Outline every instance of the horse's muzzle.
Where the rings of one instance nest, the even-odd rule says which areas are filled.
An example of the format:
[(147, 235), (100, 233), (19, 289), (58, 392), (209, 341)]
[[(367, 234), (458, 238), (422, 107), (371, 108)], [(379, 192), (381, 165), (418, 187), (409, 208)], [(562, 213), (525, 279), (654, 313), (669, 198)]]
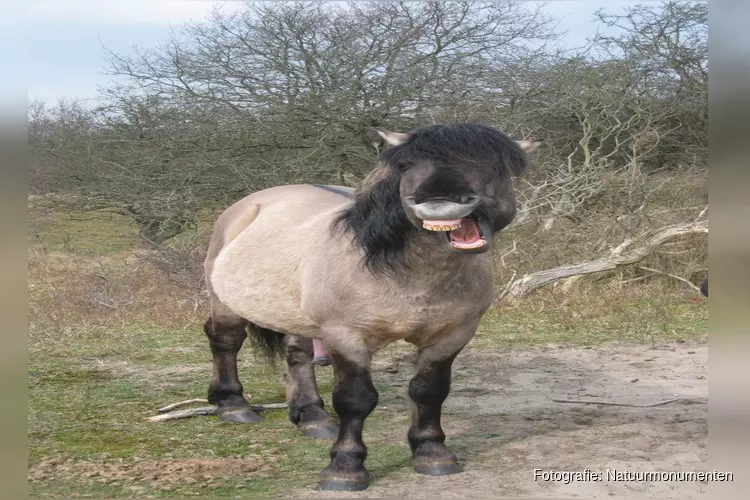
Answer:
[(416, 217), (425, 220), (451, 220), (464, 218), (472, 213), (480, 203), (480, 198), (477, 196), (468, 196), (468, 202), (464, 203), (459, 203), (443, 200), (429, 201), (421, 203), (415, 203), (414, 197), (406, 197), (405, 201)]

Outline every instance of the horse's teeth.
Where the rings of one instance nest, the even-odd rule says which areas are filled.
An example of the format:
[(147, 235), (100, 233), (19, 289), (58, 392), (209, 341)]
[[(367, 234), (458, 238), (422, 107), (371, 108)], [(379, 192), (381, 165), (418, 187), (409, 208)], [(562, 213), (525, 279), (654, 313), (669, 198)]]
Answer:
[(474, 243), (468, 244), (461, 246), (457, 246), (457, 248), (469, 249), (480, 248), (486, 245), (487, 241), (483, 238), (478, 241)]
[(460, 224), (446, 225), (431, 225), (423, 222), (423, 228), (433, 231), (450, 231), (455, 230), (460, 228), (461, 226)]

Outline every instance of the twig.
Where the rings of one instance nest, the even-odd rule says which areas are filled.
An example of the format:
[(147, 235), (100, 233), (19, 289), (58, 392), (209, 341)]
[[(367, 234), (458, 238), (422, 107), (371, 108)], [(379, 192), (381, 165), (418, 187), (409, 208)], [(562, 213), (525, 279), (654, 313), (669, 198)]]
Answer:
[(199, 399), (191, 399), (174, 403), (159, 409), (158, 410), (159, 413), (165, 413), (175, 409), (179, 407), (191, 404), (198, 403), (207, 404), (209, 400), (205, 399)]
[[(168, 412), (182, 406), (199, 403), (202, 404), (208, 404), (209, 402), (207, 399), (199, 398), (192, 399), (181, 401), (171, 404), (157, 410), (159, 413), (163, 413)], [(249, 400), (252, 398), (252, 394), (246, 393), (244, 395), (245, 399)]]
[(642, 405), (626, 403), (618, 403), (610, 402), (594, 401), (572, 400), (553, 399), (552, 402), (564, 403), (587, 404), (594, 404), (608, 406), (614, 406), (635, 407), (646, 408), (659, 406), (674, 402), (682, 400), (679, 398), (674, 398), (672, 399), (665, 400), (655, 403), (646, 405)]
[(509, 278), (508, 283), (504, 290), (499, 296), (497, 300), (498, 302), (500, 301), (506, 296), (510, 289), (514, 281), (515, 275), (516, 277), (517, 272), (514, 270), (512, 275), (510, 279)]
[(170, 420), (187, 418), (196, 416), (209, 415), (214, 415), (217, 411), (217, 407), (213, 406), (203, 407), (183, 410), (147, 417), (144, 420), (151, 422), (161, 422)]
[(505, 266), (505, 257), (506, 257), (515, 252), (516, 252), (517, 248), (517, 243), (515, 239), (513, 241), (513, 248), (508, 251), (504, 253), (500, 256), (500, 259), (503, 266)]
[(655, 269), (643, 266), (638, 266), (640, 269), (670, 277), (686, 284), (695, 290), (700, 292), (700, 288), (692, 283), (688, 280), (684, 278), (662, 271)]
[[(213, 406), (208, 406), (171, 412), (153, 416), (147, 417), (144, 420), (151, 422), (162, 422), (170, 420), (181, 419), (197, 416), (206, 416), (215, 415), (217, 412), (217, 407)], [(272, 404), (257, 404), (251, 405), (252, 411), (260, 411), (274, 409), (284, 409), (289, 406), (285, 403), (274, 403)]]

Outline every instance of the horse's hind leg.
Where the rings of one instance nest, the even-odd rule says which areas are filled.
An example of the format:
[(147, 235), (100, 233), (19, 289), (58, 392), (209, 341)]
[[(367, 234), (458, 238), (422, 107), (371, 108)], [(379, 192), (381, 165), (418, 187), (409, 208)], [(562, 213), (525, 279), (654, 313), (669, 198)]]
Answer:
[(261, 421), (261, 417), (255, 413), (243, 395), (243, 387), (239, 380), (237, 361), (237, 355), (247, 337), (248, 321), (234, 313), (214, 297), (211, 304), (211, 314), (204, 326), (204, 330), (208, 338), (213, 358), (213, 375), (208, 394), (208, 402), (217, 405), (217, 415), (223, 421), (244, 423)]
[(444, 446), (445, 436), (441, 426), (441, 418), (442, 406), (449, 393), (451, 384), (451, 370), (454, 359), (473, 336), (476, 324), (453, 334), (430, 346), (420, 349), (417, 356), (417, 370), (409, 385), (409, 395), (412, 402), (412, 423), (408, 432), (408, 439), (412, 453), (412, 462), (417, 472), (430, 475), (446, 475), (458, 472), (457, 457)]
[(313, 344), (310, 339), (286, 334), (284, 338), (287, 365), (284, 377), (289, 408), (289, 419), (308, 437), (328, 439), (337, 437), (339, 429), (334, 420), (324, 409), (324, 405), (318, 391), (313, 362)]

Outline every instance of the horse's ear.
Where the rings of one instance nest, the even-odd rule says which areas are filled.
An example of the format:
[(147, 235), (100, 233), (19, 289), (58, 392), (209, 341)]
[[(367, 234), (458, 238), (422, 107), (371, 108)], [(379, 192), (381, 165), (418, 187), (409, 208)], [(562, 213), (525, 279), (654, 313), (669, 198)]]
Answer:
[(515, 141), (526, 154), (531, 153), (541, 145), (544, 142), (540, 140), (537, 141), (529, 140), (519, 140)]
[(391, 132), (384, 129), (378, 128), (376, 130), (379, 136), (383, 138), (389, 145), (393, 146), (397, 146), (405, 142), (409, 139), (410, 135), (405, 133)]

